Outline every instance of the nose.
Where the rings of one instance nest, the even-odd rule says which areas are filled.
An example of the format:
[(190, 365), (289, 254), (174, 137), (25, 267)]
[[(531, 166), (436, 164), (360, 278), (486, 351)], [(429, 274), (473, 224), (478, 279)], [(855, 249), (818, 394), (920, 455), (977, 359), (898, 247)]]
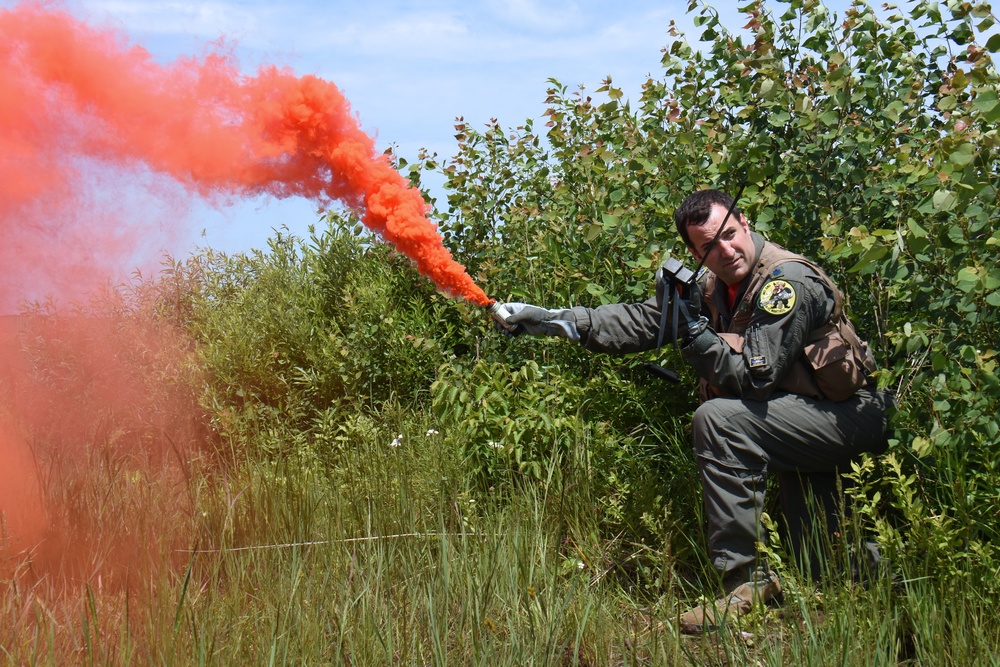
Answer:
[(727, 240), (719, 240), (716, 245), (719, 257), (723, 259), (731, 259), (735, 255), (735, 251), (732, 245)]

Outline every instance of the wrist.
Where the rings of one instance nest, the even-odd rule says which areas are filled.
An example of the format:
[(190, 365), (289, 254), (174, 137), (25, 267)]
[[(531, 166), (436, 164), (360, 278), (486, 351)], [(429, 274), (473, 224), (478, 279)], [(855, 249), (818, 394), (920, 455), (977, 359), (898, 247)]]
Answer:
[(717, 336), (708, 326), (708, 320), (703, 316), (690, 323), (684, 332), (682, 342), (684, 351), (699, 354), (706, 352), (711, 348)]

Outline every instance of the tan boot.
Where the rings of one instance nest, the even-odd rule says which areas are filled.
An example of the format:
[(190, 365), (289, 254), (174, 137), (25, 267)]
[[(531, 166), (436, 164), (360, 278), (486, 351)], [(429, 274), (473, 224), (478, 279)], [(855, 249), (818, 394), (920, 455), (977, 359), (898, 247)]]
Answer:
[(686, 634), (696, 634), (713, 631), (726, 622), (730, 622), (752, 610), (755, 605), (762, 605), (776, 598), (781, 592), (780, 583), (776, 574), (769, 571), (753, 574), (750, 580), (738, 585), (726, 595), (711, 603), (699, 605), (685, 612), (680, 617), (680, 631)]

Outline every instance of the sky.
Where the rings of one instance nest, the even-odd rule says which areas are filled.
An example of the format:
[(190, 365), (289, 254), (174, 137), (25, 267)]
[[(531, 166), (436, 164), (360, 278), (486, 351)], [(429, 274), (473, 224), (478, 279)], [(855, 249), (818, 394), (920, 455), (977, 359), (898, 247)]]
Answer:
[[(234, 50), (246, 74), (253, 74), (261, 63), (291, 68), (298, 75), (313, 74), (335, 83), (345, 94), (365, 131), (375, 137), (378, 149), (393, 147), (398, 155), (412, 161), (423, 147), (445, 158), (455, 154), (454, 119), (461, 116), (474, 127), (483, 127), (494, 117), (505, 127), (515, 127), (528, 118), (541, 118), (550, 76), (566, 85), (595, 90), (608, 75), (628, 98), (637, 98), (644, 80), (657, 74), (671, 19), (692, 38), (696, 33), (683, 1), (665, 0), (481, 0), (477, 2), (377, 0), (348, 2), (311, 0), (190, 2), (182, 0), (69, 0), (61, 5), (86, 22), (116, 29), (165, 64), (184, 56), (198, 56), (220, 47)], [(233, 253), (263, 247), (274, 229), (284, 227), (301, 236), (319, 217), (314, 205), (304, 200), (265, 198), (216, 208), (196, 205), (185, 224), (191, 229), (163, 250), (181, 257), (202, 246)], [(729, 0), (712, 5), (724, 11), (735, 12), (735, 4)]]

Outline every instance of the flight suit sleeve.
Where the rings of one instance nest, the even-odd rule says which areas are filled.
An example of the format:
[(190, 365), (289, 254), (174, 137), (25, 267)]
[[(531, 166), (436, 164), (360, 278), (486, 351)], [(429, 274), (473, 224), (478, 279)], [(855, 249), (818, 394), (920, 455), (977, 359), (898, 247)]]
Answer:
[[(604, 305), (595, 308), (575, 307), (571, 309), (580, 337), (580, 345), (591, 351), (623, 354), (641, 352), (656, 348), (660, 342), (661, 308), (667, 295), (664, 281), (658, 277), (654, 296), (642, 303)], [(665, 335), (662, 339), (662, 345), (672, 344), (671, 336)], [(668, 318), (662, 321), (669, 332), (672, 327)]]
[(725, 394), (756, 400), (766, 400), (789, 373), (794, 363), (801, 357), (810, 332), (831, 317), (834, 307), (834, 299), (825, 282), (813, 269), (799, 262), (788, 262), (778, 267), (755, 295), (746, 297), (753, 300), (747, 305), (752, 309), (751, 319), (741, 341), (727, 341), (710, 328), (684, 346), (683, 352), (700, 377), (722, 390)]
[(624, 354), (645, 351), (656, 347), (659, 329), (660, 311), (660, 300), (655, 296), (644, 302), (631, 304), (610, 304), (593, 308), (575, 307), (571, 310), (576, 320), (577, 328), (580, 334), (580, 344), (585, 348), (592, 351)]

